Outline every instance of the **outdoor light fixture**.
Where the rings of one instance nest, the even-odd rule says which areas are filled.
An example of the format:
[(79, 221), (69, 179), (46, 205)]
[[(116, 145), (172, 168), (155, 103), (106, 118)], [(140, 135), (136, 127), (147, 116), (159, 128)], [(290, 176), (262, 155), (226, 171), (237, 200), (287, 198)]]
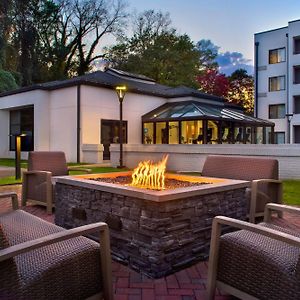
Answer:
[(124, 167), (123, 164), (123, 106), (122, 106), (125, 95), (127, 89), (126, 86), (122, 85), (124, 86), (117, 86), (115, 89), (117, 93), (119, 101), (120, 113), (119, 133), (120, 154), (119, 164), (118, 168), (122, 168)]
[(291, 141), (291, 136), (290, 132), (291, 126), (291, 121), (293, 117), (294, 114), (292, 113), (287, 113), (285, 116), (287, 117), (288, 123), (288, 142), (290, 145)]
[(15, 137), (15, 178), (16, 180), (21, 178), (21, 137), (23, 137), (27, 135), (23, 133), (21, 134), (11, 134), (9, 135)]

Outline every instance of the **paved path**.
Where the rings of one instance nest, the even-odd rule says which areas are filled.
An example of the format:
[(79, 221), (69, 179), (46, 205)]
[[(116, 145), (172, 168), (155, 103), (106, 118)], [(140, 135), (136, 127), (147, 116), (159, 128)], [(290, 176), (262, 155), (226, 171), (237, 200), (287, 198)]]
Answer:
[[(149, 300), (153, 299), (162, 300), (205, 300), (207, 269), (207, 262), (201, 262), (193, 266), (163, 278), (159, 279), (150, 279), (145, 276), (135, 272), (127, 267), (116, 262), (112, 263), (115, 300)], [(29, 206), (21, 208), (22, 209), (50, 222), (54, 222), (54, 215), (48, 215), (43, 207), (37, 206)], [(1, 199), (0, 204), (0, 214), (11, 209), (10, 199)], [(21, 185), (16, 185), (14, 186), (0, 187), (0, 192), (11, 191), (16, 191), (21, 199)], [(283, 218), (287, 219), (300, 227), (300, 222), (299, 217), (297, 218), (289, 214), (285, 214)], [(215, 299), (220, 300), (234, 299), (230, 296), (222, 295), (218, 291)]]
[(13, 176), (14, 176), (15, 172), (15, 168), (11, 167), (8, 167), (0, 166), (0, 178), (4, 177)]

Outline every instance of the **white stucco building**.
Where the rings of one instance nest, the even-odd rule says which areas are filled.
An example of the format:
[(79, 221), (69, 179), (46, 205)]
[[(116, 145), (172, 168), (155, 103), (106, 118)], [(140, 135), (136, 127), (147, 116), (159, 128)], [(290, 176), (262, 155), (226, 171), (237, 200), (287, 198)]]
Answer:
[(256, 93), (255, 100), (255, 113), (256, 117), (269, 120), (275, 123), (274, 135), (275, 143), (300, 143), (300, 20), (288, 22), (288, 26), (255, 34), (255, 89)]
[(171, 87), (158, 84), (149, 78), (112, 69), (108, 69), (104, 72), (100, 71), (71, 79), (40, 84), (0, 94), (0, 157), (14, 157), (14, 134), (26, 134), (22, 139), (22, 149), (26, 158), (26, 151), (38, 150), (53, 151), (58, 150), (66, 152), (67, 161), (94, 162), (98, 163), (110, 158), (110, 145), (118, 143), (119, 131), (119, 103), (115, 88), (119, 85), (127, 85), (127, 90), (123, 104), (123, 135), (125, 144), (184, 144), (245, 143), (267, 143), (267, 132), (272, 132), (273, 123), (258, 119), (245, 115), (239, 107), (224, 102), (224, 99), (203, 93), (187, 87)]

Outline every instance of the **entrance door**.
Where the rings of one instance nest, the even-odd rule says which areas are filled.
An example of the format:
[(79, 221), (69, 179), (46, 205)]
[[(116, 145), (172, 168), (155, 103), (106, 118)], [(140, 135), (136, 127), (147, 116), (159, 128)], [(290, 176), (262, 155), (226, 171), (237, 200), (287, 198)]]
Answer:
[[(119, 142), (119, 127), (120, 121), (116, 120), (101, 120), (101, 144), (103, 144), (104, 149), (103, 156), (103, 160), (110, 160), (110, 145), (113, 144), (118, 144)], [(127, 143), (127, 121), (123, 121), (123, 144)]]

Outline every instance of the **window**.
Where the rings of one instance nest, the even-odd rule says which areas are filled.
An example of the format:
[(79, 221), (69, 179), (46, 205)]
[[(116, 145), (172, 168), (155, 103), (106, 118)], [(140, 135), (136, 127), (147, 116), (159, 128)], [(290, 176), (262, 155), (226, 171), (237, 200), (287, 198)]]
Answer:
[(17, 110), (11, 110), (10, 113), (10, 151), (15, 151), (15, 135), (25, 134), (21, 138), (21, 151), (33, 151), (34, 149), (33, 137), (34, 121), (34, 107), (28, 107), (30, 108), (25, 108)]
[(168, 144), (168, 140), (167, 123), (165, 122), (157, 122), (156, 125), (156, 144)]
[(296, 36), (298, 37), (294, 37), (294, 54), (299, 54), (300, 52), (300, 36)]
[(278, 76), (276, 77), (270, 77), (269, 80), (269, 91), (276, 91), (285, 90), (285, 76)]
[(300, 66), (294, 66), (294, 84), (299, 84), (300, 82)]
[(280, 104), (276, 105), (269, 105), (269, 119), (281, 119), (285, 118), (285, 104)]
[(296, 96), (294, 96), (294, 113), (296, 114), (300, 114), (300, 95)]
[(143, 132), (144, 137), (143, 141), (144, 139), (144, 144), (153, 144), (154, 142), (154, 128), (153, 123), (144, 123)]
[(284, 144), (285, 142), (285, 132), (274, 132), (275, 145), (276, 144)]
[(277, 49), (271, 50), (269, 52), (269, 64), (274, 64), (282, 62), (285, 62), (286, 58), (286, 53), (285, 48), (281, 48)]
[(300, 143), (300, 126), (294, 126), (294, 143)]

